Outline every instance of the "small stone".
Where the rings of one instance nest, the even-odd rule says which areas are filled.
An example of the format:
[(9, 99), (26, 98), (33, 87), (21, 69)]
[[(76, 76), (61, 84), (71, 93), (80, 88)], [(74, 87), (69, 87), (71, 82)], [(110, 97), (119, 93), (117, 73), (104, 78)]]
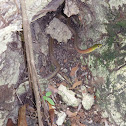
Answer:
[(59, 19), (55, 18), (53, 18), (53, 20), (48, 24), (50, 25), (46, 28), (46, 32), (48, 35), (49, 33), (51, 37), (55, 39), (59, 42), (63, 42), (67, 43), (68, 40), (71, 39), (72, 35), (71, 31), (69, 29), (66, 24), (62, 23)]
[(66, 117), (66, 113), (62, 111), (63, 112), (61, 112), (57, 114), (58, 118), (56, 122), (57, 125), (60, 126), (62, 125)]
[(67, 0), (69, 1), (66, 1), (65, 5), (64, 14), (65, 14), (69, 17), (73, 15), (75, 15), (79, 14), (79, 8), (77, 6), (76, 2), (72, 0)]
[(83, 93), (82, 106), (83, 104), (84, 109), (89, 110), (90, 110), (92, 106), (94, 103), (94, 96), (89, 94), (90, 93)]
[(63, 100), (67, 105), (75, 107), (79, 105), (81, 101), (79, 100), (81, 99), (77, 99), (75, 96), (75, 93), (71, 90), (67, 89), (65, 86), (61, 85), (60, 85), (58, 89), (58, 94), (61, 95)]

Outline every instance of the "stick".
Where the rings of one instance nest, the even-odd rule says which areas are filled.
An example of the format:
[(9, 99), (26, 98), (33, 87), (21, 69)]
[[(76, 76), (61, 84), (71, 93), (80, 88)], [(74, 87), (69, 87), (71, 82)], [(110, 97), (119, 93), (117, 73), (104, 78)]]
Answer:
[(26, 49), (26, 53), (28, 65), (29, 79), (29, 80), (32, 84), (32, 87), (34, 92), (36, 103), (36, 105), (38, 117), (39, 126), (43, 126), (42, 118), (41, 114), (40, 105), (41, 105), (39, 92), (38, 89), (38, 83), (37, 74), (34, 62), (33, 50), (32, 45), (32, 40), (31, 35), (30, 24), (28, 20), (28, 18), (26, 12), (26, 5), (25, 0), (20, 0), (22, 9), (23, 25), (24, 37)]

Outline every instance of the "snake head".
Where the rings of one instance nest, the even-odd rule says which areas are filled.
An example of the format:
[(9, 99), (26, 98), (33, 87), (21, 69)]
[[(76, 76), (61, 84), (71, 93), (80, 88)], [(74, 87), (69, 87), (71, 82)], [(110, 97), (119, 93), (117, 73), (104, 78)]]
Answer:
[(93, 51), (94, 50), (101, 47), (103, 45), (101, 44), (96, 44), (92, 46)]

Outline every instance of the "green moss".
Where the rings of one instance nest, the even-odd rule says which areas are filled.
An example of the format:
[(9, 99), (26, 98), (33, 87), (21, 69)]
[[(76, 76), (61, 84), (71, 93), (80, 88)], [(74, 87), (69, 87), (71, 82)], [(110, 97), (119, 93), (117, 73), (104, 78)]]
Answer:
[(111, 66), (111, 62), (112, 62), (117, 58), (118, 54), (119, 53), (114, 50), (113, 52), (111, 49), (106, 50), (108, 51), (104, 51), (98, 59), (96, 59), (96, 62), (100, 65), (107, 67), (105, 68), (109, 68), (110, 64)]
[[(117, 46), (120, 41), (118, 37), (118, 33), (122, 34), (122, 35), (126, 34), (126, 20), (124, 20), (116, 21), (116, 16), (115, 19), (108, 24), (107, 25), (106, 29), (108, 33), (108, 39), (106, 41), (107, 48), (106, 50), (102, 52), (101, 56), (97, 59), (96, 58), (96, 62), (97, 62), (103, 66), (106, 66), (108, 68), (111, 64), (112, 61), (116, 60), (116, 64), (123, 64), (124, 56), (125, 58), (126, 53), (122, 53), (121, 50), (126, 50), (123, 48), (121, 48)], [(123, 57), (121, 61), (120, 58), (120, 57)], [(107, 63), (104, 63), (105, 62)]]
[(116, 25), (121, 27), (126, 28), (126, 20), (120, 20), (122, 21), (118, 21), (116, 24)]
[(107, 28), (106, 29), (110, 37), (115, 37), (117, 33), (120, 29), (120, 27), (118, 25), (114, 24), (110, 24), (112, 23), (108, 24), (107, 23)]

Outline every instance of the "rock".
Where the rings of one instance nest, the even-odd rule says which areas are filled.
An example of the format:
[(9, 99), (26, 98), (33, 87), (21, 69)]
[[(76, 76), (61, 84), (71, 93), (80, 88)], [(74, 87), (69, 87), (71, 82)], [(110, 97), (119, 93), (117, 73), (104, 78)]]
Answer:
[(60, 85), (58, 89), (58, 94), (62, 96), (63, 101), (69, 106), (73, 106), (74, 107), (79, 105), (80, 103), (80, 99), (78, 99), (75, 97), (75, 93), (72, 91), (67, 89), (65, 86), (61, 85)]
[(70, 0), (66, 0), (65, 4), (64, 13), (65, 14), (69, 17), (73, 15), (75, 15), (79, 14), (79, 9), (77, 5), (76, 1)]
[(72, 37), (72, 33), (71, 32), (68, 28), (66, 24), (62, 23), (59, 19), (55, 18), (50, 22), (50, 23), (48, 27), (46, 28), (46, 32), (48, 35), (49, 33), (51, 37), (55, 39), (59, 42), (63, 42), (67, 43), (68, 40)]
[(67, 116), (65, 112), (61, 111), (63, 112), (61, 112), (57, 114), (58, 118), (56, 122), (57, 125), (60, 126), (62, 125), (66, 117)]
[(89, 110), (90, 110), (92, 106), (94, 103), (94, 96), (89, 94), (90, 93), (83, 93), (82, 106), (83, 104), (84, 109)]

